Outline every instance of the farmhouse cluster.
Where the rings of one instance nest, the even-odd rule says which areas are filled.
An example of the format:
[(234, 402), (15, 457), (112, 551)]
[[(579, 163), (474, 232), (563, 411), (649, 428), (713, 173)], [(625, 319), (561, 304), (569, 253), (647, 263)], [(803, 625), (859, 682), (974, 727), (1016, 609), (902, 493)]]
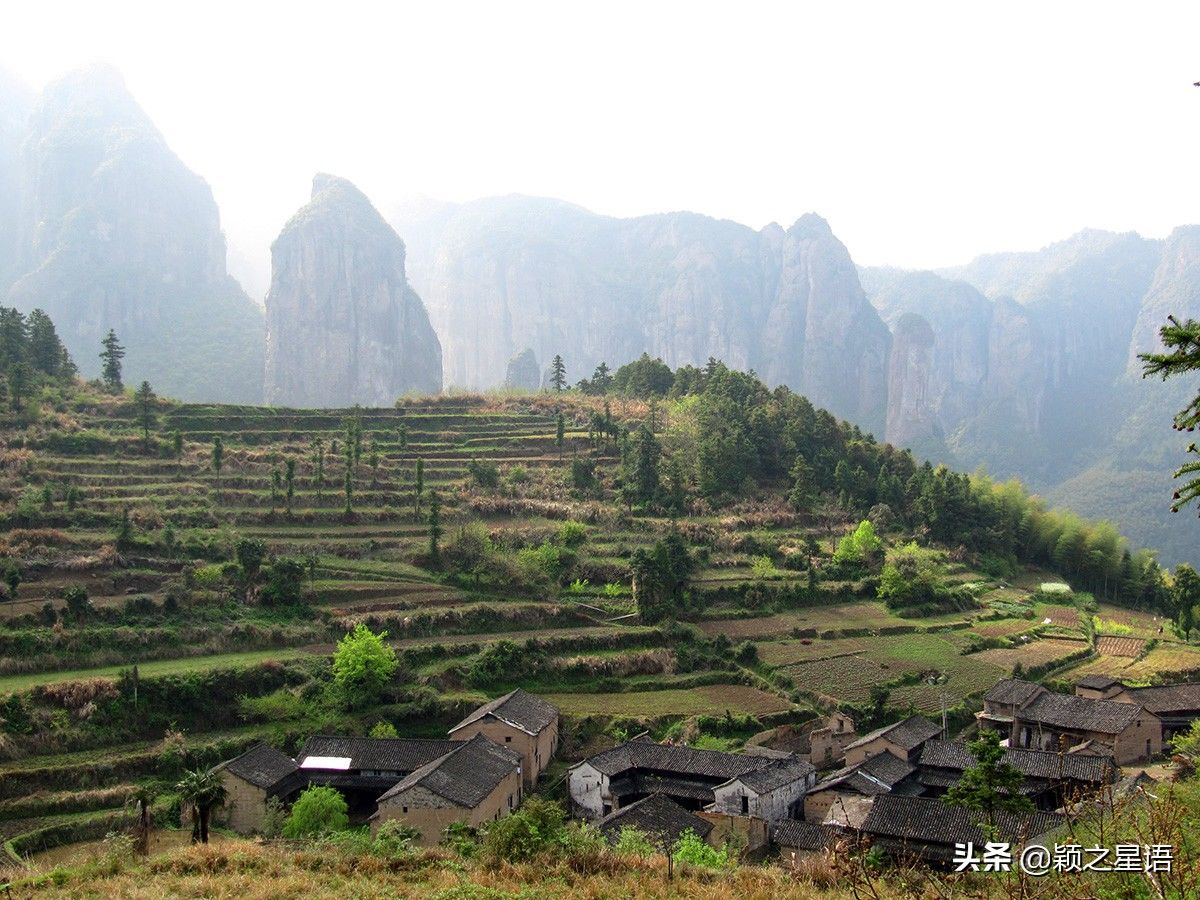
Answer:
[[(625, 827), (636, 827), (667, 848), (688, 830), (717, 846), (732, 840), (752, 854), (776, 846), (794, 854), (821, 850), (841, 837), (863, 835), (876, 846), (942, 863), (950, 859), (956, 843), (987, 840), (965, 809), (947, 804), (942, 798), (977, 761), (965, 741), (947, 740), (940, 726), (916, 715), (859, 736), (848, 716), (836, 712), (799, 729), (780, 729), (773, 746), (750, 745), (740, 754), (700, 749), (637, 737), (572, 764), (564, 778), (572, 815), (593, 823), (614, 842)], [(228, 793), (221, 819), (231, 829), (248, 833), (261, 830), (270, 797), (286, 804), (310, 784), (335, 787), (346, 797), (351, 815), (374, 826), (395, 819), (415, 829), (424, 845), (436, 845), (453, 822), (477, 827), (515, 811), (554, 757), (559, 745), (559, 712), (552, 704), (518, 689), (478, 708), (448, 732), (447, 740), (313, 736), (294, 759), (262, 744), (218, 767)], [(1110, 797), (1141, 783), (1145, 775), (1123, 777), (1122, 768), (1158, 755), (1167, 740), (1200, 716), (1200, 684), (1130, 689), (1116, 680), (1092, 676), (1079, 681), (1073, 695), (1059, 694), (1028, 681), (1003, 679), (986, 696), (977, 726), (1000, 731), (1005, 761), (1022, 775), (1021, 790), (1036, 811), (1027, 815), (1000, 815), (994, 826), (1005, 839), (1029, 842), (1064, 825), (1066, 807), (1086, 797)]]

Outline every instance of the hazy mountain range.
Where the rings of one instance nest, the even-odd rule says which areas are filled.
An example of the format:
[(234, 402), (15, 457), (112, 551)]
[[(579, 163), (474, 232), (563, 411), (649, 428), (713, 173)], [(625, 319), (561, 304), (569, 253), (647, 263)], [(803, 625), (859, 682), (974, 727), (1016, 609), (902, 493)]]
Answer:
[(128, 346), (128, 381), (148, 378), (158, 390), (184, 398), (303, 405), (382, 403), (403, 392), (530, 382), (558, 352), (574, 381), (603, 361), (613, 368), (647, 351), (674, 366), (715, 357), (798, 391), (889, 441), (961, 467), (985, 466), (995, 477), (1019, 476), (1034, 488), (1086, 515), (1110, 516), (1137, 543), (1163, 548), (1165, 562), (1197, 558), (1200, 522), (1190, 513), (1169, 514), (1170, 470), (1182, 460), (1186, 440), (1170, 431), (1170, 417), (1191, 385), (1141, 382), (1136, 353), (1153, 348), (1167, 312), (1200, 317), (1200, 227), (1180, 228), (1165, 241), (1089, 230), (1036, 252), (987, 255), (954, 270), (926, 272), (855, 268), (849, 252), (818, 215), (758, 230), (688, 212), (615, 220), (557, 200), (514, 197), (385, 208), (387, 222), (359, 191), (343, 179), (319, 176), (310, 203), (285, 225), (276, 245), (265, 315), (229, 275), (218, 212), (207, 184), (178, 160), (112, 70), (97, 67), (67, 77), (34, 98), (0, 75), (0, 297), (24, 310), (48, 310), (84, 374), (97, 373), (100, 338), (111, 326)]

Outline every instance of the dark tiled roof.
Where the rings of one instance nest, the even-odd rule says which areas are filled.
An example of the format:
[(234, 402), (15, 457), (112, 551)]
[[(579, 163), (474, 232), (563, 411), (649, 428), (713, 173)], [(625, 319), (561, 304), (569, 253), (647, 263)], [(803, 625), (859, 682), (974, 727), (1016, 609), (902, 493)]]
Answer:
[(1063, 729), (1098, 732), (1104, 734), (1119, 734), (1146, 714), (1138, 704), (1106, 700), (1095, 700), (1069, 695), (1047, 692), (1040, 695), (1021, 711), (1020, 719)]
[(1110, 676), (1098, 674), (1090, 674), (1080, 679), (1076, 684), (1082, 687), (1097, 690), (1105, 690), (1113, 686), (1120, 684), (1119, 680)]
[[(961, 842), (972, 842), (981, 846), (988, 840), (975, 822), (981, 814), (929, 798), (885, 796), (876, 798), (862, 826), (862, 831), (874, 835), (917, 844), (927, 843), (949, 845)], [(995, 824), (1002, 840), (1016, 841), (1033, 839), (1064, 824), (1064, 817), (1049, 813), (1035, 813), (1025, 817), (999, 811), (995, 816)]]
[(462, 742), (426, 739), (351, 737), (318, 735), (311, 737), (306, 741), (297, 758), (297, 762), (302, 764), (306, 757), (337, 757), (351, 759), (349, 770), (373, 770), (406, 773), (411, 772), (457, 747)]
[(837, 787), (853, 790), (867, 796), (873, 796), (889, 792), (896, 785), (915, 771), (913, 766), (889, 753), (881, 753), (857, 765), (846, 767), (829, 775), (814, 787), (813, 792)]
[(926, 740), (930, 739), (941, 732), (941, 728), (929, 720), (919, 716), (912, 717), (875, 730), (847, 745), (847, 750), (864, 745), (881, 737), (885, 737), (891, 743), (907, 751), (913, 750)]
[(490, 715), (531, 734), (536, 735), (559, 718), (559, 708), (519, 688), (509, 693), (484, 704), (451, 729), (451, 734), (463, 727)]
[(379, 797), (380, 803), (414, 787), (420, 786), (461, 807), (473, 809), (489, 795), (501, 781), (519, 767), (522, 758), (479, 734), (468, 741), (455, 743), (455, 749), (417, 769)]
[(1046, 689), (1034, 683), (1020, 679), (1003, 679), (995, 684), (984, 697), (984, 701), (1004, 705), (1014, 705), (1019, 708)]
[(632, 795), (643, 795), (659, 793), (674, 797), (683, 797), (707, 803), (715, 802), (712, 787), (684, 777), (661, 776), (636, 771), (628, 774), (624, 774), (610, 780), (610, 793), (620, 798)]
[[(1019, 748), (1011, 748), (1006, 751), (1003, 760), (1027, 777), (1055, 781), (1068, 779), (1098, 784), (1113, 782), (1119, 770), (1112, 757), (1103, 755), (1067, 754)], [(960, 741), (930, 740), (923, 748), (919, 763), (922, 768), (950, 769), (960, 772), (975, 764), (975, 759), (966, 744)]]
[(1173, 713), (1200, 710), (1200, 683), (1183, 683), (1171, 685), (1166, 685), (1127, 689), (1128, 693), (1142, 706), (1153, 713), (1169, 715)]
[(733, 779), (741, 782), (747, 787), (759, 794), (767, 793), (785, 785), (803, 780), (816, 771), (814, 765), (795, 757), (773, 759), (769, 765)]
[(772, 765), (773, 759), (763, 756), (736, 754), (678, 746), (661, 745), (651, 741), (635, 739), (589, 758), (586, 762), (603, 774), (611, 777), (630, 769), (648, 769), (660, 772), (726, 781)]
[(258, 787), (269, 790), (280, 782), (297, 772), (297, 765), (290, 757), (264, 743), (258, 743), (241, 755), (218, 766)]
[(714, 827), (712, 823), (684, 809), (668, 797), (660, 793), (655, 793), (612, 813), (598, 822), (597, 826), (611, 842), (615, 843), (624, 827), (634, 827), (644, 832), (657, 842), (673, 844), (685, 830), (690, 829), (704, 839)]
[(772, 835), (772, 839), (778, 846), (811, 851), (820, 850), (832, 845), (844, 832), (839, 826), (828, 824), (816, 824), (811, 822), (789, 819), (779, 823)]

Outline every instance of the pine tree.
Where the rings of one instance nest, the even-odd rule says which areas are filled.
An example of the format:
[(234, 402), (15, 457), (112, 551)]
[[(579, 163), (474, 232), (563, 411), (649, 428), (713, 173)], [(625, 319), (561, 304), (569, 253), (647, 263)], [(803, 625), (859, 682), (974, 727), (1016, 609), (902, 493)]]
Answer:
[(150, 431), (155, 423), (154, 405), (156, 396), (149, 382), (144, 380), (137, 390), (134, 397), (139, 422), (143, 431), (143, 447), (148, 450), (150, 439)]
[(286, 505), (287, 516), (291, 517), (293, 511), (293, 507), (295, 486), (295, 459), (289, 458), (285, 464)]
[[(1160, 375), (1163, 380), (1200, 369), (1200, 322), (1191, 319), (1181, 322), (1173, 314), (1160, 331), (1160, 339), (1169, 352), (1158, 354), (1138, 354), (1144, 364), (1143, 376)], [(1177, 512), (1189, 503), (1200, 502), (1200, 458), (1183, 464), (1174, 473), (1174, 478), (1187, 478), (1182, 487), (1173, 493), (1171, 511)], [(1174, 417), (1173, 427), (1180, 431), (1194, 432), (1200, 421), (1200, 392), (1196, 397)], [(1187, 447), (1187, 453), (1200, 457), (1200, 447), (1194, 442)]]
[(812, 467), (807, 462), (802, 455), (797, 455), (789, 474), (792, 480), (792, 487), (788, 495), (789, 504), (797, 511), (806, 511), (812, 507), (815, 497), (815, 491)]
[(312, 449), (311, 453), (318, 506), (321, 504), (324, 482), (325, 446), (322, 438), (316, 436), (311, 443)]
[(550, 381), (556, 392), (562, 392), (565, 388), (567, 383), (566, 374), (566, 368), (561, 355), (556, 354), (553, 358), (551, 365), (551, 377)]
[(224, 448), (222, 439), (219, 435), (214, 438), (211, 454), (211, 463), (216, 475), (216, 500), (219, 505), (221, 501), (221, 484), (220, 480), (223, 463)]
[(558, 452), (558, 458), (561, 463), (562, 457), (565, 440), (565, 420), (562, 412), (558, 411), (556, 419), (556, 433), (555, 442)]
[(29, 315), (27, 322), (28, 327), (29, 361), (34, 368), (52, 377), (67, 373), (68, 367), (72, 368), (69, 357), (56, 332), (55, 326), (49, 316), (42, 309), (34, 309)]
[(22, 360), (11, 365), (8, 371), (8, 391), (11, 408), (14, 413), (20, 413), (23, 407), (24, 400), (31, 386), (32, 376), (32, 370), (28, 363)]
[(274, 513), (282, 487), (282, 474), (279, 468), (275, 467), (272, 472), (271, 483), (271, 495), (272, 513)]
[(1005, 750), (1000, 745), (1000, 734), (992, 729), (981, 730), (977, 739), (969, 743), (968, 747), (977, 762), (965, 770), (959, 781), (945, 793), (945, 802), (966, 808), (984, 816), (977, 824), (986, 831), (995, 831), (995, 814), (1000, 811), (1016, 814), (1033, 812), (1034, 808), (1030, 800), (1021, 793), (1024, 777), (1021, 772), (1004, 760)]
[(102, 341), (103, 350), (100, 355), (102, 362), (102, 380), (107, 390), (111, 393), (119, 393), (123, 390), (122, 375), (122, 360), (125, 355), (125, 349), (119, 342), (114, 330), (110, 329), (107, 335)]
[(440, 514), (441, 508), (440, 496), (437, 491), (431, 491), (429, 499), (429, 511), (428, 518), (430, 549), (430, 557), (435, 565), (440, 564), (440, 539), (443, 533)]
[(172, 432), (172, 451), (178, 467), (182, 460), (184, 444), (182, 433), (177, 429)]

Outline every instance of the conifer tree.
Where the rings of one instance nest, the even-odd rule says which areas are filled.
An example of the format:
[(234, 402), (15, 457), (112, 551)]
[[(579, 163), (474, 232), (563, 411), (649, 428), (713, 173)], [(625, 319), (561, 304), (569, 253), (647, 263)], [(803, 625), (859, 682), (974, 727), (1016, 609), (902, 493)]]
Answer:
[(222, 439), (219, 435), (214, 438), (211, 454), (211, 463), (216, 475), (216, 485), (217, 503), (220, 504), (221, 500), (221, 483), (220, 479), (223, 462), (224, 448)]
[(431, 491), (429, 501), (429, 513), (428, 518), (430, 549), (430, 558), (436, 566), (440, 561), (440, 539), (443, 532), (440, 515), (441, 507), (440, 497), (438, 491)]
[(122, 375), (122, 360), (125, 355), (125, 349), (119, 342), (114, 330), (111, 329), (102, 341), (103, 350), (100, 355), (102, 362), (102, 379), (106, 389), (111, 393), (119, 393), (123, 390)]
[(137, 390), (134, 397), (139, 422), (143, 431), (143, 447), (148, 450), (150, 439), (150, 431), (156, 422), (153, 408), (156, 396), (149, 382), (144, 380)]
[(551, 365), (551, 377), (550, 381), (556, 392), (562, 392), (565, 388), (567, 383), (566, 374), (566, 368), (561, 355), (556, 354), (553, 358)]
[(565, 420), (562, 412), (558, 411), (556, 419), (556, 433), (555, 442), (558, 452), (558, 458), (561, 463), (562, 457), (565, 440)]
[(1005, 750), (1000, 745), (999, 733), (990, 729), (981, 730), (977, 739), (969, 743), (968, 747), (977, 762), (965, 770), (960, 780), (946, 792), (945, 802), (963, 807), (981, 815), (983, 819), (977, 823), (986, 832), (995, 832), (995, 813), (1002, 811), (1017, 814), (1033, 812), (1034, 808), (1030, 800), (1020, 792), (1025, 779), (1022, 773), (1004, 760)]

